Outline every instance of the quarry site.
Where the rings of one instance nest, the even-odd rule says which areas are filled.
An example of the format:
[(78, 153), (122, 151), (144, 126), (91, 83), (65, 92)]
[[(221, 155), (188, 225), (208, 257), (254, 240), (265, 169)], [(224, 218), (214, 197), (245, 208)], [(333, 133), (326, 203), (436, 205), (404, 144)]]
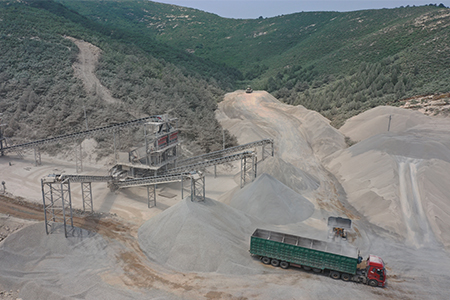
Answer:
[[(71, 186), (74, 231), (66, 238), (62, 226), (55, 226), (47, 235), (44, 217), (41, 179), (51, 174), (77, 174), (77, 164), (71, 157), (42, 155), (40, 165), (36, 165), (33, 151), (27, 151), (22, 159), (12, 152), (0, 158), (0, 180), (5, 182), (0, 188), (0, 299), (339, 299), (448, 299), (448, 289), (450, 261), (450, 201), (448, 197), (450, 174), (450, 122), (447, 118), (428, 116), (416, 110), (384, 106), (372, 109), (350, 119), (337, 131), (321, 114), (302, 107), (283, 104), (267, 92), (241, 90), (226, 94), (215, 115), (222, 126), (236, 136), (240, 145), (268, 139), (273, 139), (273, 155), (262, 157), (264, 150), (260, 145), (253, 148), (257, 158), (256, 178), (242, 183), (242, 162), (238, 160), (201, 168), (204, 179), (204, 199), (193, 201), (189, 193), (183, 194), (179, 182), (158, 184), (155, 189), (156, 200), (150, 208), (149, 190), (143, 186), (111, 190), (105, 182), (92, 182), (92, 213), (83, 210), (83, 189), (77, 183)], [(255, 229), (261, 228), (324, 241), (329, 240), (327, 221), (330, 216), (348, 218), (353, 222), (346, 239), (333, 242), (347, 243), (360, 250), (363, 257), (373, 254), (383, 258), (387, 270), (386, 287), (382, 288), (333, 279), (325, 274), (317, 274), (297, 268), (283, 269), (264, 264), (249, 253), (250, 238)], [(83, 141), (83, 176), (106, 176), (114, 163), (112, 156), (96, 160), (94, 138)], [(94, 48), (78, 45), (85, 56)], [(93, 69), (73, 66), (85, 73), (92, 73)], [(111, 103), (118, 100), (108, 98)]]

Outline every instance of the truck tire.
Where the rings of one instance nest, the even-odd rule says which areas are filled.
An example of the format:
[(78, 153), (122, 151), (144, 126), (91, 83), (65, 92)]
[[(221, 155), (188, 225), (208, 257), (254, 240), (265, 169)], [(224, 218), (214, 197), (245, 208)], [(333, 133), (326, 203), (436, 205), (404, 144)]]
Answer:
[(314, 273), (321, 273), (322, 271), (323, 270), (316, 268), (314, 268), (312, 269)]
[(378, 282), (377, 281), (372, 279), (373, 280), (369, 280), (368, 282), (368, 286), (369, 285), (373, 287), (377, 287), (378, 286)]
[(309, 271), (313, 268), (306, 266), (302, 266), (303, 269), (307, 271)]
[(288, 269), (289, 267), (289, 263), (284, 261), (281, 261), (280, 263), (280, 267), (284, 269)]
[(339, 272), (335, 271), (331, 271), (330, 273), (330, 277), (334, 279), (338, 279), (342, 276), (341, 275)]
[(271, 265), (275, 267), (278, 267), (280, 265), (280, 261), (276, 259), (272, 259), (271, 261)]
[(262, 257), (261, 261), (265, 264), (270, 264), (271, 263), (271, 259), (268, 257)]
[(349, 281), (351, 279), (351, 275), (346, 273), (342, 273), (344, 274), (341, 274), (341, 279), (345, 281)]

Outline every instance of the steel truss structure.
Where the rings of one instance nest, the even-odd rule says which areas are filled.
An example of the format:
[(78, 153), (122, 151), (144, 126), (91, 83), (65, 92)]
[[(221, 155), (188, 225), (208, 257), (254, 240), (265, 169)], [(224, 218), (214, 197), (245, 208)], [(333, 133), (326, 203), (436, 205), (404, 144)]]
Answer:
[[(274, 156), (274, 143), (273, 139), (265, 139), (253, 142), (242, 145), (240, 145), (209, 153), (178, 161), (176, 166), (179, 167), (190, 165), (195, 165), (195, 164), (220, 158), (231, 155), (229, 154), (240, 152), (244, 150), (255, 148), (261, 145), (262, 149), (262, 157), (261, 161), (263, 161), (267, 155)], [(269, 150), (266, 146), (270, 146)]]
[(192, 174), (190, 177), (191, 193), (190, 197), (192, 202), (195, 201), (199, 202), (205, 200), (205, 178), (202, 173), (197, 172), (197, 173)]
[(107, 182), (112, 190), (120, 188), (143, 186), (147, 186), (148, 200), (148, 208), (156, 206), (156, 188), (157, 184), (177, 182), (181, 182), (182, 196), (183, 198), (184, 181), (190, 181), (190, 193), (191, 201), (204, 201), (205, 197), (205, 179), (203, 173), (196, 171), (190, 172), (153, 177), (120, 181), (116, 181), (110, 176), (94, 176), (72, 175), (52, 175), (41, 180), (41, 185), (44, 207), (46, 233), (49, 234), (54, 231), (54, 224), (58, 222), (63, 224), (65, 236), (67, 237), (74, 231), (73, 222), (73, 212), (71, 199), (70, 182), (80, 182), (82, 191), (83, 211), (89, 210), (93, 213), (92, 182)]
[[(90, 130), (83, 131), (71, 134), (62, 135), (51, 138), (44, 139), (31, 142), (13, 145), (7, 143), (0, 130), (0, 156), (9, 151), (14, 151), (22, 158), (23, 156), (22, 151), (26, 149), (32, 148), (34, 149), (35, 163), (37, 165), (41, 165), (41, 161), (40, 146), (50, 144), (60, 143), (63, 142), (75, 143), (78, 145), (74, 148), (74, 152), (77, 172), (81, 172), (83, 168), (82, 165), (82, 148), (81, 143), (84, 138), (93, 137), (107, 133), (112, 133), (114, 136), (114, 149), (116, 152), (116, 134), (119, 129), (126, 127), (133, 127), (140, 126), (148, 122), (157, 123), (164, 123), (164, 116), (157, 115), (111, 125)], [(115, 151), (114, 155), (117, 155)]]
[(257, 174), (257, 159), (256, 155), (247, 155), (242, 157), (241, 162), (241, 170), (240, 172), (241, 176), (240, 183), (240, 187), (242, 188), (244, 187), (246, 183), (251, 182), (256, 178)]
[(71, 134), (62, 135), (55, 137), (26, 143), (8, 146), (4, 147), (2, 150), (6, 152), (20, 148), (20, 149), (33, 148), (36, 146), (58, 143), (65, 141), (74, 142), (81, 140), (87, 137), (92, 137), (104, 134), (105, 133), (113, 133), (118, 129), (126, 127), (135, 126), (140, 126), (140, 125), (150, 121), (155, 122), (162, 122), (162, 116), (152, 116), (129, 121), (111, 125), (94, 129), (79, 132)]
[(195, 170), (201, 168), (205, 168), (210, 166), (222, 164), (238, 160), (241, 160), (248, 157), (254, 157), (257, 155), (252, 151), (246, 151), (248, 152), (244, 152), (240, 153), (208, 160), (197, 162), (189, 165), (181, 166), (168, 170), (167, 173), (187, 172)]
[(83, 212), (86, 212), (86, 210), (90, 210), (91, 214), (93, 211), (93, 204), (92, 191), (91, 182), (81, 182), (82, 199), (83, 205)]
[[(111, 176), (71, 175), (53, 175), (41, 180), (42, 184), (42, 191), (45, 210), (46, 222), (46, 232), (48, 233), (53, 223), (62, 220), (64, 224), (65, 236), (68, 232), (67, 229), (68, 217), (73, 228), (72, 214), (73, 216), (70, 191), (70, 183), (81, 182), (83, 210), (93, 212), (92, 182), (107, 182), (111, 190), (116, 190), (122, 188), (147, 186), (148, 204), (149, 208), (156, 206), (156, 188), (157, 184), (177, 182), (181, 182), (181, 186), (182, 198), (184, 198), (184, 181), (190, 181), (190, 193), (191, 201), (204, 201), (205, 197), (205, 178), (203, 173), (196, 170), (197, 169), (238, 160), (241, 160), (241, 188), (247, 183), (252, 181), (256, 178), (257, 172), (257, 158), (255, 153), (251, 151), (235, 154), (207, 161), (199, 162), (194, 164), (173, 169), (179, 172), (175, 174), (167, 174), (158, 176), (123, 180), (119, 180)], [(51, 216), (47, 223), (47, 214), (51, 212)], [(62, 214), (63, 218), (57, 218)], [(57, 205), (60, 200), (61, 206)]]
[[(156, 186), (159, 184), (171, 183), (176, 182), (181, 182), (181, 190), (182, 198), (184, 198), (184, 182), (190, 180), (191, 184), (190, 194), (192, 201), (192, 197), (204, 200), (205, 196), (204, 182), (205, 182), (203, 173), (196, 171), (188, 172), (175, 174), (171, 174), (145, 178), (124, 180), (118, 181), (114, 181), (109, 183), (112, 190), (120, 188), (125, 188), (143, 186), (147, 186), (148, 204), (149, 208), (156, 206)], [(203, 187), (202, 192), (198, 187), (201, 183), (197, 182), (199, 181), (203, 183)]]
[[(272, 139), (266, 139), (234, 147), (179, 161), (177, 148), (179, 144), (178, 131), (171, 123), (176, 120), (164, 115), (144, 118), (72, 134), (65, 135), (24, 144), (9, 146), (1, 139), (0, 151), (17, 151), (28, 148), (34, 148), (36, 164), (41, 164), (41, 159), (39, 149), (41, 145), (65, 141), (76, 142), (75, 150), (77, 173), (82, 171), (82, 148), (81, 143), (83, 138), (111, 132), (114, 137), (114, 155), (117, 160), (116, 136), (122, 127), (143, 125), (145, 145), (128, 152), (128, 162), (119, 162), (110, 172), (110, 176), (66, 175), (52, 175), (41, 180), (41, 184), (44, 206), (46, 233), (53, 233), (55, 222), (63, 222), (65, 237), (74, 232), (73, 221), (73, 214), (70, 190), (70, 184), (78, 182), (81, 184), (83, 211), (93, 212), (92, 182), (106, 182), (112, 191), (123, 188), (142, 186), (147, 187), (148, 204), (149, 208), (156, 206), (156, 189), (158, 184), (181, 182), (181, 193), (184, 200), (184, 184), (187, 180), (190, 184), (190, 201), (205, 201), (205, 176), (198, 170), (204, 168), (234, 161), (241, 160), (241, 188), (256, 178), (257, 172), (257, 164), (256, 147), (262, 147), (262, 161), (266, 156), (274, 154), (274, 143)], [(240, 152), (252, 148), (256, 150)], [(147, 126), (151, 126), (152, 130), (148, 130)]]
[(74, 231), (73, 220), (73, 214), (69, 181), (57, 182), (59, 181), (46, 181), (42, 178), (41, 184), (44, 207), (45, 226), (47, 234), (53, 233), (55, 229), (54, 223), (63, 223), (65, 237), (67, 237)]

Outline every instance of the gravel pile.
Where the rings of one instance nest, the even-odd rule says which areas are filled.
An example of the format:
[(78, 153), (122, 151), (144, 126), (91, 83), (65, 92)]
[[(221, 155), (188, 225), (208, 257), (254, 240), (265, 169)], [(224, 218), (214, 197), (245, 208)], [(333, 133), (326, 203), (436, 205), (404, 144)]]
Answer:
[(139, 241), (141, 248), (150, 259), (175, 270), (189, 272), (215, 272), (227, 274), (249, 274), (258, 273), (262, 266), (254, 263), (248, 252), (251, 233), (257, 228), (257, 222), (242, 212), (225, 204), (207, 198), (202, 202), (192, 202), (187, 198), (149, 220), (141, 226), (138, 233)]
[(271, 224), (278, 225), (283, 225), (301, 222), (309, 218), (314, 213), (314, 206), (311, 202), (270, 175), (266, 174), (262, 174), (255, 181), (236, 193), (230, 202), (230, 206), (238, 209), (253, 217)]
[[(118, 254), (111, 246), (110, 242), (105, 241), (100, 235), (77, 229), (77, 236), (65, 238), (63, 233), (54, 233), (46, 236), (43, 222), (25, 227), (7, 237), (0, 245), (0, 291), (7, 289), (7, 296), (11, 295), (23, 299), (46, 300), (87, 299), (98, 300), (103, 299), (107, 300), (132, 299), (149, 299), (133, 292), (115, 288), (102, 281), (102, 273), (115, 272), (120, 275), (120, 269), (116, 266)], [(2, 296), (0, 292), (0, 300)]]

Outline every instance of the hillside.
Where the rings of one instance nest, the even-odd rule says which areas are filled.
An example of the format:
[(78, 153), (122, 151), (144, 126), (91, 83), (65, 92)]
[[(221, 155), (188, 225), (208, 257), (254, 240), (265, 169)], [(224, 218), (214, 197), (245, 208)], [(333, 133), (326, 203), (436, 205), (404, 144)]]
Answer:
[[(14, 137), (16, 141), (41, 138), (81, 130), (84, 126), (84, 106), (87, 112), (89, 128), (142, 116), (169, 112), (179, 118), (183, 136), (194, 152), (206, 152), (220, 148), (222, 130), (212, 114), (224, 93), (250, 84), (256, 89), (265, 89), (283, 102), (316, 110), (329, 119), (335, 127), (341, 126), (345, 120), (358, 113), (379, 105), (402, 105), (398, 100), (424, 95), (449, 92), (450, 88), (449, 75), (450, 9), (433, 5), (340, 13), (336, 12), (304, 12), (270, 18), (249, 20), (228, 19), (193, 9), (147, 1), (130, 0), (82, 1), (36, 1), (1, 2), (0, 31), (2, 39), (0, 65), (0, 108), (8, 125), (5, 132), (8, 137)], [(116, 101), (107, 104), (99, 93), (88, 93), (74, 72), (74, 63), (78, 61), (79, 48), (65, 36), (86, 42), (98, 48), (101, 53), (93, 70), (99, 86), (103, 86)], [(227, 143), (234, 144), (232, 138), (227, 134)], [(98, 141), (107, 146), (109, 141)], [(135, 143), (131, 137), (127, 144)]]
[(393, 104), (399, 99), (419, 95), (448, 92), (449, 63), (450, 10), (442, 5), (432, 5), (349, 12), (304, 12), (270, 18), (248, 19), (230, 19), (188, 8), (145, 1), (77, 1), (57, 0), (83, 15), (102, 24), (152, 36), (156, 40), (181, 51), (238, 69), (242, 75), (236, 74), (235, 89), (250, 84), (255, 88), (267, 90), (283, 101), (290, 104), (300, 104), (320, 112), (340, 126), (346, 118), (377, 105)]
[[(179, 118), (179, 127), (190, 151), (198, 153), (222, 148), (222, 129), (214, 117), (214, 111), (223, 92), (218, 83), (213, 79), (206, 80), (192, 72), (188, 74), (178, 67), (160, 58), (154, 57), (136, 46), (130, 45), (103, 34), (102, 27), (98, 27), (85, 18), (52, 1), (34, 1), (29, 6), (26, 2), (16, 3), (0, 2), (0, 50), (3, 54), (0, 58), (0, 110), (3, 114), (3, 122), (8, 125), (3, 129), (4, 134), (14, 142), (18, 142), (38, 139), (85, 130), (85, 124), (92, 128), (151, 115), (169, 113), (173, 117)], [(89, 70), (96, 73), (90, 76), (90, 87), (82, 82), (77, 72), (82, 61), (80, 45), (87, 45), (97, 52), (96, 60), (90, 62)], [(124, 151), (141, 139), (141, 133), (135, 132), (136, 138), (132, 135), (126, 135), (121, 140)], [(96, 138), (103, 152), (98, 154), (107, 155), (111, 150), (111, 138)], [(228, 144), (233, 145), (233, 139), (227, 134)], [(115, 101), (108, 101), (104, 95), (112, 96)], [(87, 121), (83, 118), (86, 109)]]

